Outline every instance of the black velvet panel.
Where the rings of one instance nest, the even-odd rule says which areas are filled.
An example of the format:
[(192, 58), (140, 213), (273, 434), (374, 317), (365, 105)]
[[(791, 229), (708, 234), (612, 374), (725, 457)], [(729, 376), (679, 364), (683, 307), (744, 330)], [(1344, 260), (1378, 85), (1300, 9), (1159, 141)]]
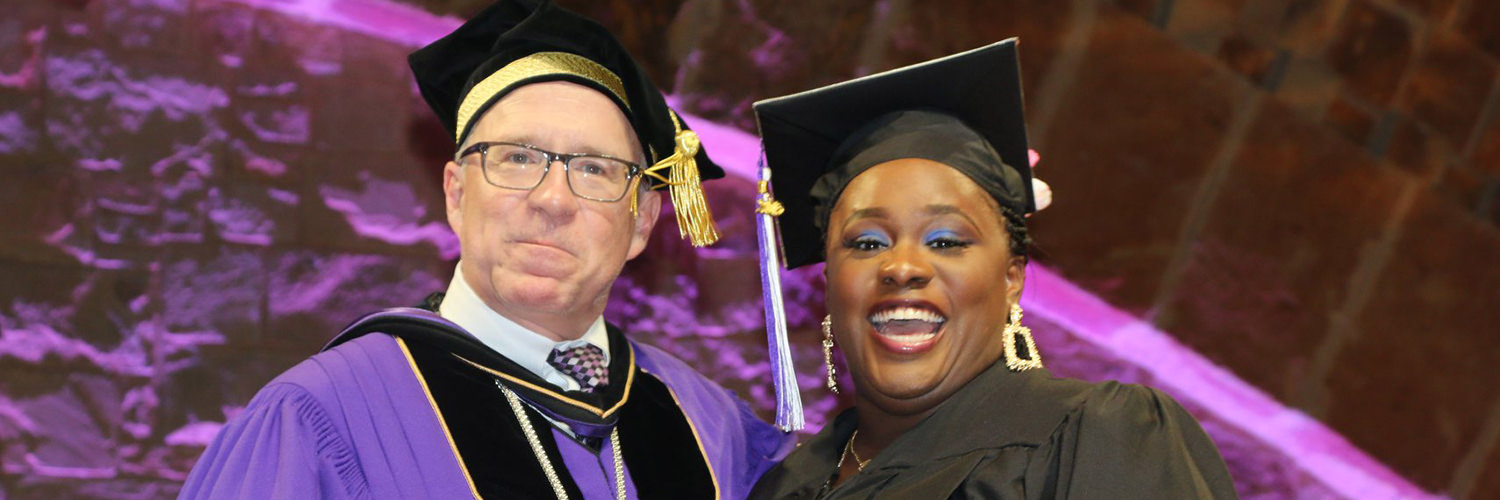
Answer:
[(630, 400), (622, 410), (619, 426), (622, 452), (641, 499), (654, 499), (714, 498), (715, 489), (711, 475), (690, 425), (666, 386), (653, 376), (638, 371)]
[[(463, 362), (437, 346), (416, 342), (408, 342), (408, 347), (440, 410), (466, 467), (482, 497), (488, 499), (554, 499), (555, 495), (544, 473), (503, 394), (495, 384), (495, 378)], [(570, 498), (582, 498), (561, 457), (549, 422), (529, 406), (526, 413)]]

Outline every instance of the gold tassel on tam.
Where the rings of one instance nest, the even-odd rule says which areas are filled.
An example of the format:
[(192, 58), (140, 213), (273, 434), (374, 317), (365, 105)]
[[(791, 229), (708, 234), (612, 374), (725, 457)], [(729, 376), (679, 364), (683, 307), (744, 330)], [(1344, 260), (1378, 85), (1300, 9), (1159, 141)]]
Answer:
[[(719, 239), (720, 234), (702, 191), (700, 174), (695, 158), (701, 146), (697, 135), (690, 130), (684, 130), (675, 112), (670, 112), (676, 131), (674, 153), (646, 170), (645, 174), (660, 180), (669, 187), (670, 193), (681, 235), (689, 240), (694, 247), (710, 246)], [(663, 169), (670, 169), (665, 177), (658, 172)]]
[(758, 195), (755, 213), (764, 214), (774, 217), (779, 217), (785, 212), (785, 208), (781, 203), (770, 196), (769, 186), (769, 182), (765, 180), (758, 181)]

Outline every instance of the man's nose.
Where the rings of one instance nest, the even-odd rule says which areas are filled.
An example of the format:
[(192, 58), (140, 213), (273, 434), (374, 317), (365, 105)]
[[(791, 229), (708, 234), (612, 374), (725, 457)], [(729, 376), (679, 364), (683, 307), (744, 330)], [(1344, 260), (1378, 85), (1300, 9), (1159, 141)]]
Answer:
[(565, 165), (560, 160), (552, 160), (540, 184), (535, 187), (529, 194), (528, 203), (532, 208), (554, 217), (564, 217), (577, 212), (579, 200), (572, 192), (568, 182)]

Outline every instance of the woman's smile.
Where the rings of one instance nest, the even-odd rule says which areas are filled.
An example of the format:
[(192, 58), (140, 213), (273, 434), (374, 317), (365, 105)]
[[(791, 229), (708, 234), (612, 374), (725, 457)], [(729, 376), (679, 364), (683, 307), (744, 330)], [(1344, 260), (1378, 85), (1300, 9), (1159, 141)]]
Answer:
[(937, 307), (926, 301), (888, 300), (879, 303), (872, 307), (867, 319), (872, 328), (871, 333), (878, 345), (895, 354), (918, 354), (928, 351), (940, 340), (947, 317)]

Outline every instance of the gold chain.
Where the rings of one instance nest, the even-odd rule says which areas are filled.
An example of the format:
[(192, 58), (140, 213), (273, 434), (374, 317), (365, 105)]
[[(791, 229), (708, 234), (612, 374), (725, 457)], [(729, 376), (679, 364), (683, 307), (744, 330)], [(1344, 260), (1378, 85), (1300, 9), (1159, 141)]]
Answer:
[(611, 450), (613, 457), (613, 463), (615, 471), (615, 480), (618, 500), (626, 500), (626, 488), (624, 474), (623, 462), (618, 434), (618, 427), (613, 427), (610, 436)]
[[(858, 471), (862, 472), (865, 467), (870, 461), (861, 459), (855, 450), (854, 447), (855, 438), (857, 438), (858, 429), (856, 429), (849, 440), (846, 444), (846, 450), (854, 459)], [(840, 467), (842, 463), (841, 459), (840, 463)]]
[[(544, 473), (554, 492), (559, 500), (567, 500), (568, 496), (530, 421), (525, 412), (519, 397), (497, 379), (495, 383), (502, 392), (516, 417), (533, 452), (543, 469)], [(623, 500), (627, 498), (622, 454), (618, 434), (618, 427), (611, 429), (610, 440), (611, 450), (615, 472), (616, 496), (618, 500)]]

